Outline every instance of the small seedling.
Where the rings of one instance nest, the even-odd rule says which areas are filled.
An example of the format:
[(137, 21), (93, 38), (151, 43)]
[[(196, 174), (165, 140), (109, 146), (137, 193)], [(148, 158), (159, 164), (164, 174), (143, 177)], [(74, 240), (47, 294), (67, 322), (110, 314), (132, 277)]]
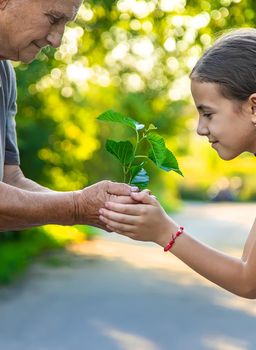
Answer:
[[(118, 123), (131, 128), (134, 130), (134, 139), (133, 143), (128, 140), (118, 142), (113, 140), (108, 139), (106, 142), (106, 150), (118, 159), (122, 165), (123, 173), (123, 181), (126, 183), (137, 186), (141, 189), (146, 188), (149, 182), (149, 176), (145, 169), (146, 164), (151, 161), (159, 168), (168, 172), (172, 170), (183, 176), (176, 159), (172, 152), (165, 146), (165, 140), (156, 132), (157, 127), (151, 124), (147, 128), (142, 124), (133, 119), (111, 110), (108, 110), (96, 118), (101, 121)], [(146, 144), (146, 152), (145, 149), (145, 142)]]

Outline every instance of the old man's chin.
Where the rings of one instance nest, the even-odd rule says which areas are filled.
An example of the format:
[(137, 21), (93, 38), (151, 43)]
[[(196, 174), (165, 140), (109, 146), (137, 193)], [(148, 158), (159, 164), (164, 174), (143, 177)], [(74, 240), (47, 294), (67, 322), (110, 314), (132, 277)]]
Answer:
[(23, 50), (19, 51), (18, 55), (15, 60), (13, 57), (12, 60), (17, 61), (19, 61), (23, 63), (28, 64), (32, 62), (40, 52), (41, 50), (34, 46), (29, 46), (29, 47)]

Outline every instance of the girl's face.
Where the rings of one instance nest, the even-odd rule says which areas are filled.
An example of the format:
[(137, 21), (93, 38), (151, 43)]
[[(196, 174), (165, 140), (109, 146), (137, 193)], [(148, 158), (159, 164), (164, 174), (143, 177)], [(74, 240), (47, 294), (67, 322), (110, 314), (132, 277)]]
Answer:
[(237, 102), (227, 99), (220, 94), (218, 85), (214, 83), (203, 83), (192, 79), (191, 84), (191, 90), (193, 98), (199, 114), (197, 133), (202, 136), (206, 136), (214, 149), (216, 150), (220, 157), (225, 160), (230, 160), (247, 151), (249, 152), (256, 153), (256, 128), (251, 120), (255, 117), (253, 105), (251, 104), (250, 99), (239, 106)]

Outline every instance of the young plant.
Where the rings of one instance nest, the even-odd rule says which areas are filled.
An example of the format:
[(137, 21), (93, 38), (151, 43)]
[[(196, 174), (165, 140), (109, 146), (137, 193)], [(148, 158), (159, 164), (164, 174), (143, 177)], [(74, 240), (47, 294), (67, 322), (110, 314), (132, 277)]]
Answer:
[[(111, 110), (108, 110), (96, 118), (101, 121), (120, 123), (125, 126), (129, 127), (133, 129), (135, 138), (133, 143), (128, 140), (118, 142), (113, 140), (108, 139), (106, 142), (106, 150), (118, 159), (122, 165), (123, 173), (123, 181), (126, 183), (137, 186), (141, 189), (146, 188), (149, 182), (149, 176), (145, 170), (145, 166), (150, 159), (157, 167), (168, 172), (172, 170), (183, 176), (176, 159), (172, 152), (165, 146), (165, 139), (156, 133), (157, 127), (151, 124), (147, 128), (142, 124), (133, 119)], [(144, 152), (140, 150), (144, 148)], [(145, 150), (145, 143), (146, 145), (146, 153)]]

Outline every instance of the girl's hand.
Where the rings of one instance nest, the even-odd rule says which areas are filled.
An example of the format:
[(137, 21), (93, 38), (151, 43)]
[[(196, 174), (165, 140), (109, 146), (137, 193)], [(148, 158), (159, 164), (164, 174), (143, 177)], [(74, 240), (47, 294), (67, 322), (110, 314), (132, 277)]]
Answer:
[(151, 241), (163, 245), (167, 244), (170, 240), (171, 234), (176, 232), (178, 227), (165, 212), (155, 197), (149, 194), (148, 190), (131, 194), (132, 198), (138, 202), (138, 204), (123, 204), (111, 202), (107, 202), (104, 208), (100, 209), (100, 219), (106, 226), (109, 230), (126, 236), (136, 240), (145, 241)]

